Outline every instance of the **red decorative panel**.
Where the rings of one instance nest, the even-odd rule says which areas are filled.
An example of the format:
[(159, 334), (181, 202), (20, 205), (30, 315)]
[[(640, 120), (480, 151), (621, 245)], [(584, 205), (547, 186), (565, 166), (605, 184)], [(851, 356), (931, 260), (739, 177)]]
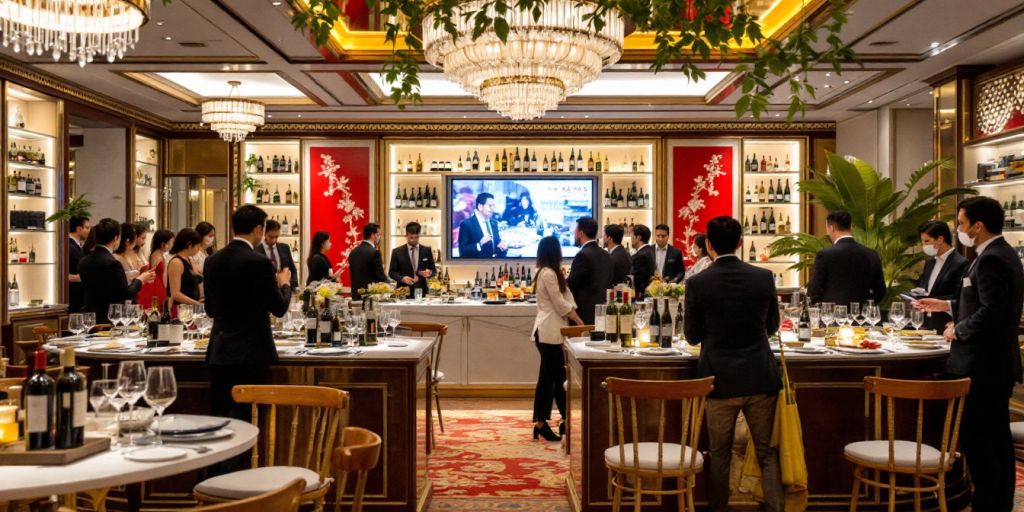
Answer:
[(678, 145), (670, 148), (670, 174), (671, 207), (673, 243), (685, 251), (688, 265), (693, 263), (694, 257), (688, 253), (694, 235), (705, 232), (706, 223), (713, 218), (724, 215), (734, 216), (734, 182), (736, 170), (737, 146), (730, 140), (717, 145), (712, 141), (707, 141), (700, 145)]
[(313, 232), (326, 231), (330, 233), (331, 249), (326, 253), (332, 264), (341, 263), (344, 269), (341, 278), (343, 284), (347, 285), (351, 283), (348, 267), (348, 254), (362, 239), (362, 230), (372, 209), (372, 146), (366, 145), (353, 147), (332, 145), (327, 142), (309, 144), (306, 149), (306, 160), (308, 164), (308, 215), (306, 221), (306, 244), (310, 243)]

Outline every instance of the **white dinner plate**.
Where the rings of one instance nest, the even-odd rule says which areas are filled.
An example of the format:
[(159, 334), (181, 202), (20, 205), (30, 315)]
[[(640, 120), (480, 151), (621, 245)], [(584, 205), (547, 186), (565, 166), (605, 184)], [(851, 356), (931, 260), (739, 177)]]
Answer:
[(161, 426), (162, 433), (165, 435), (176, 435), (215, 431), (223, 428), (231, 421), (227, 418), (208, 416), (181, 414), (165, 415), (158, 420)]
[(392, 348), (402, 348), (407, 347), (410, 345), (408, 343), (400, 342), (387, 342), (385, 346)]
[(308, 351), (307, 354), (312, 355), (335, 355), (344, 354), (348, 352), (348, 348), (328, 347), (323, 348), (315, 348)]
[(591, 347), (595, 347), (604, 348), (610, 346), (610, 342), (606, 341), (586, 341), (584, 346)]
[(799, 347), (801, 348), (786, 349), (789, 351), (802, 354), (824, 354), (828, 352), (827, 350), (822, 347)]
[(874, 349), (869, 349), (849, 347), (835, 347), (834, 350), (842, 353), (853, 354), (862, 354), (866, 355), (877, 354), (885, 354), (888, 352), (882, 348)]
[(659, 347), (657, 348), (649, 348), (643, 349), (638, 352), (640, 355), (655, 356), (668, 356), (679, 355), (674, 349), (668, 348), (663, 348)]
[(167, 442), (176, 442), (180, 443), (197, 442), (202, 442), (222, 439), (233, 435), (233, 431), (225, 428), (218, 430), (187, 434), (169, 435), (165, 434), (161, 437)]
[(124, 457), (129, 460), (139, 462), (160, 462), (174, 460), (186, 457), (189, 451), (179, 448), (164, 446), (153, 446), (129, 451), (124, 453)]

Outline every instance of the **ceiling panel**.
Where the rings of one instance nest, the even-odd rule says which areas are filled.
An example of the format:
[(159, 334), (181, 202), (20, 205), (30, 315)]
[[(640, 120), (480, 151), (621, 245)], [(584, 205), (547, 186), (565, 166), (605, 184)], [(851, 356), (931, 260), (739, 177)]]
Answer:
[(287, 2), (271, 0), (218, 0), (224, 7), (262, 37), (264, 41), (268, 43), (289, 60), (298, 61), (321, 61), (326, 60), (305, 33), (295, 30), (291, 24), (290, 13)]
[[(926, 0), (928, 1), (870, 2), (858, 2), (853, 6), (855, 14), (863, 14), (877, 8), (877, 13), (887, 13), (894, 14), (901, 11), (901, 6), (913, 5), (891, 22), (875, 30), (854, 46), (855, 51), (862, 53), (878, 53), (925, 54), (935, 47), (933, 43), (943, 45), (977, 26), (1010, 10), (1019, 8), (1022, 3), (1018, 0), (987, 0), (967, 3), (962, 0)], [(877, 46), (881, 42), (896, 43), (883, 46)], [(880, 3), (889, 5), (876, 5)]]

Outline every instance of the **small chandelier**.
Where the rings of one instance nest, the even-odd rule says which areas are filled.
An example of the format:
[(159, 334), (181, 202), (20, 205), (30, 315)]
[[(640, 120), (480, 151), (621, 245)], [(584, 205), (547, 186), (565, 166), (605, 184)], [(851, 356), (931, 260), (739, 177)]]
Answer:
[(93, 61), (95, 55), (105, 56), (110, 63), (122, 57), (127, 50), (133, 49), (139, 38), (139, 29), (148, 19), (150, 0), (0, 0), (0, 26), (3, 47), (12, 47), (14, 52), (19, 53), (24, 49), (28, 56), (42, 55), (49, 52), (57, 62), (65, 52), (71, 61), (77, 61), (81, 67)]
[(228, 81), (231, 88), (228, 96), (205, 99), (201, 104), (202, 122), (210, 125), (211, 129), (218, 133), (223, 140), (231, 143), (244, 141), (247, 135), (255, 131), (257, 127), (264, 125), (265, 107), (263, 103), (253, 100), (239, 97), (238, 89), (242, 82), (236, 81)]
[[(606, 12), (606, 25), (598, 32), (583, 19), (594, 12), (596, 6), (594, 0), (549, 0), (538, 7), (542, 14), (535, 18), (531, 11), (510, 10), (504, 16), (510, 28), (505, 42), (500, 40), (492, 27), (473, 41), (473, 21), (462, 13), (480, 11), (487, 0), (471, 0), (461, 4), (452, 20), (460, 37), (454, 39), (442, 25), (435, 27), (434, 15), (427, 15), (422, 26), (425, 58), (428, 62), (443, 69), (446, 77), (483, 101), (493, 110), (516, 121), (535, 119), (556, 108), (561, 101), (598, 76), (604, 67), (617, 62), (622, 55), (625, 26), (617, 8)], [(486, 14), (496, 16), (492, 6)]]

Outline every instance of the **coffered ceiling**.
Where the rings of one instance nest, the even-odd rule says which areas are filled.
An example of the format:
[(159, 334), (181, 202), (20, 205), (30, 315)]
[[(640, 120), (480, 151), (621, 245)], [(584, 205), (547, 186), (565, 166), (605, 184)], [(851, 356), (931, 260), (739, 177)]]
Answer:
[[(423, 65), (425, 102), (400, 110), (387, 99), (387, 86), (379, 80), (380, 55), (354, 42), (365, 43), (373, 33), (352, 31), (349, 48), (319, 49), (291, 26), (287, 2), (264, 0), (174, 0), (168, 5), (154, 1), (149, 22), (142, 30), (140, 44), (115, 65), (97, 61), (82, 68), (76, 64), (29, 57), (0, 48), (0, 52), (81, 88), (142, 110), (171, 122), (198, 122), (198, 102), (206, 96), (227, 94), (227, 80), (242, 80), (242, 94), (266, 100), (271, 121), (365, 121), (498, 120), (502, 119), (445, 81), (438, 69)], [(914, 107), (930, 108), (924, 79), (956, 64), (1000, 64), (1024, 57), (1024, 4), (1018, 0), (989, 0), (967, 3), (960, 0), (855, 0), (843, 37), (860, 54), (861, 63), (848, 65), (840, 75), (829, 69), (814, 70), (808, 77), (820, 89), (804, 119), (814, 121), (839, 121), (880, 105), (910, 103)], [(731, 63), (708, 63), (708, 83), (690, 84), (676, 72), (649, 73), (642, 49), (605, 72), (602, 78), (549, 114), (547, 120), (626, 120), (659, 121), (734, 120), (733, 106), (739, 95)], [(771, 118), (784, 117), (789, 87), (778, 87)]]

